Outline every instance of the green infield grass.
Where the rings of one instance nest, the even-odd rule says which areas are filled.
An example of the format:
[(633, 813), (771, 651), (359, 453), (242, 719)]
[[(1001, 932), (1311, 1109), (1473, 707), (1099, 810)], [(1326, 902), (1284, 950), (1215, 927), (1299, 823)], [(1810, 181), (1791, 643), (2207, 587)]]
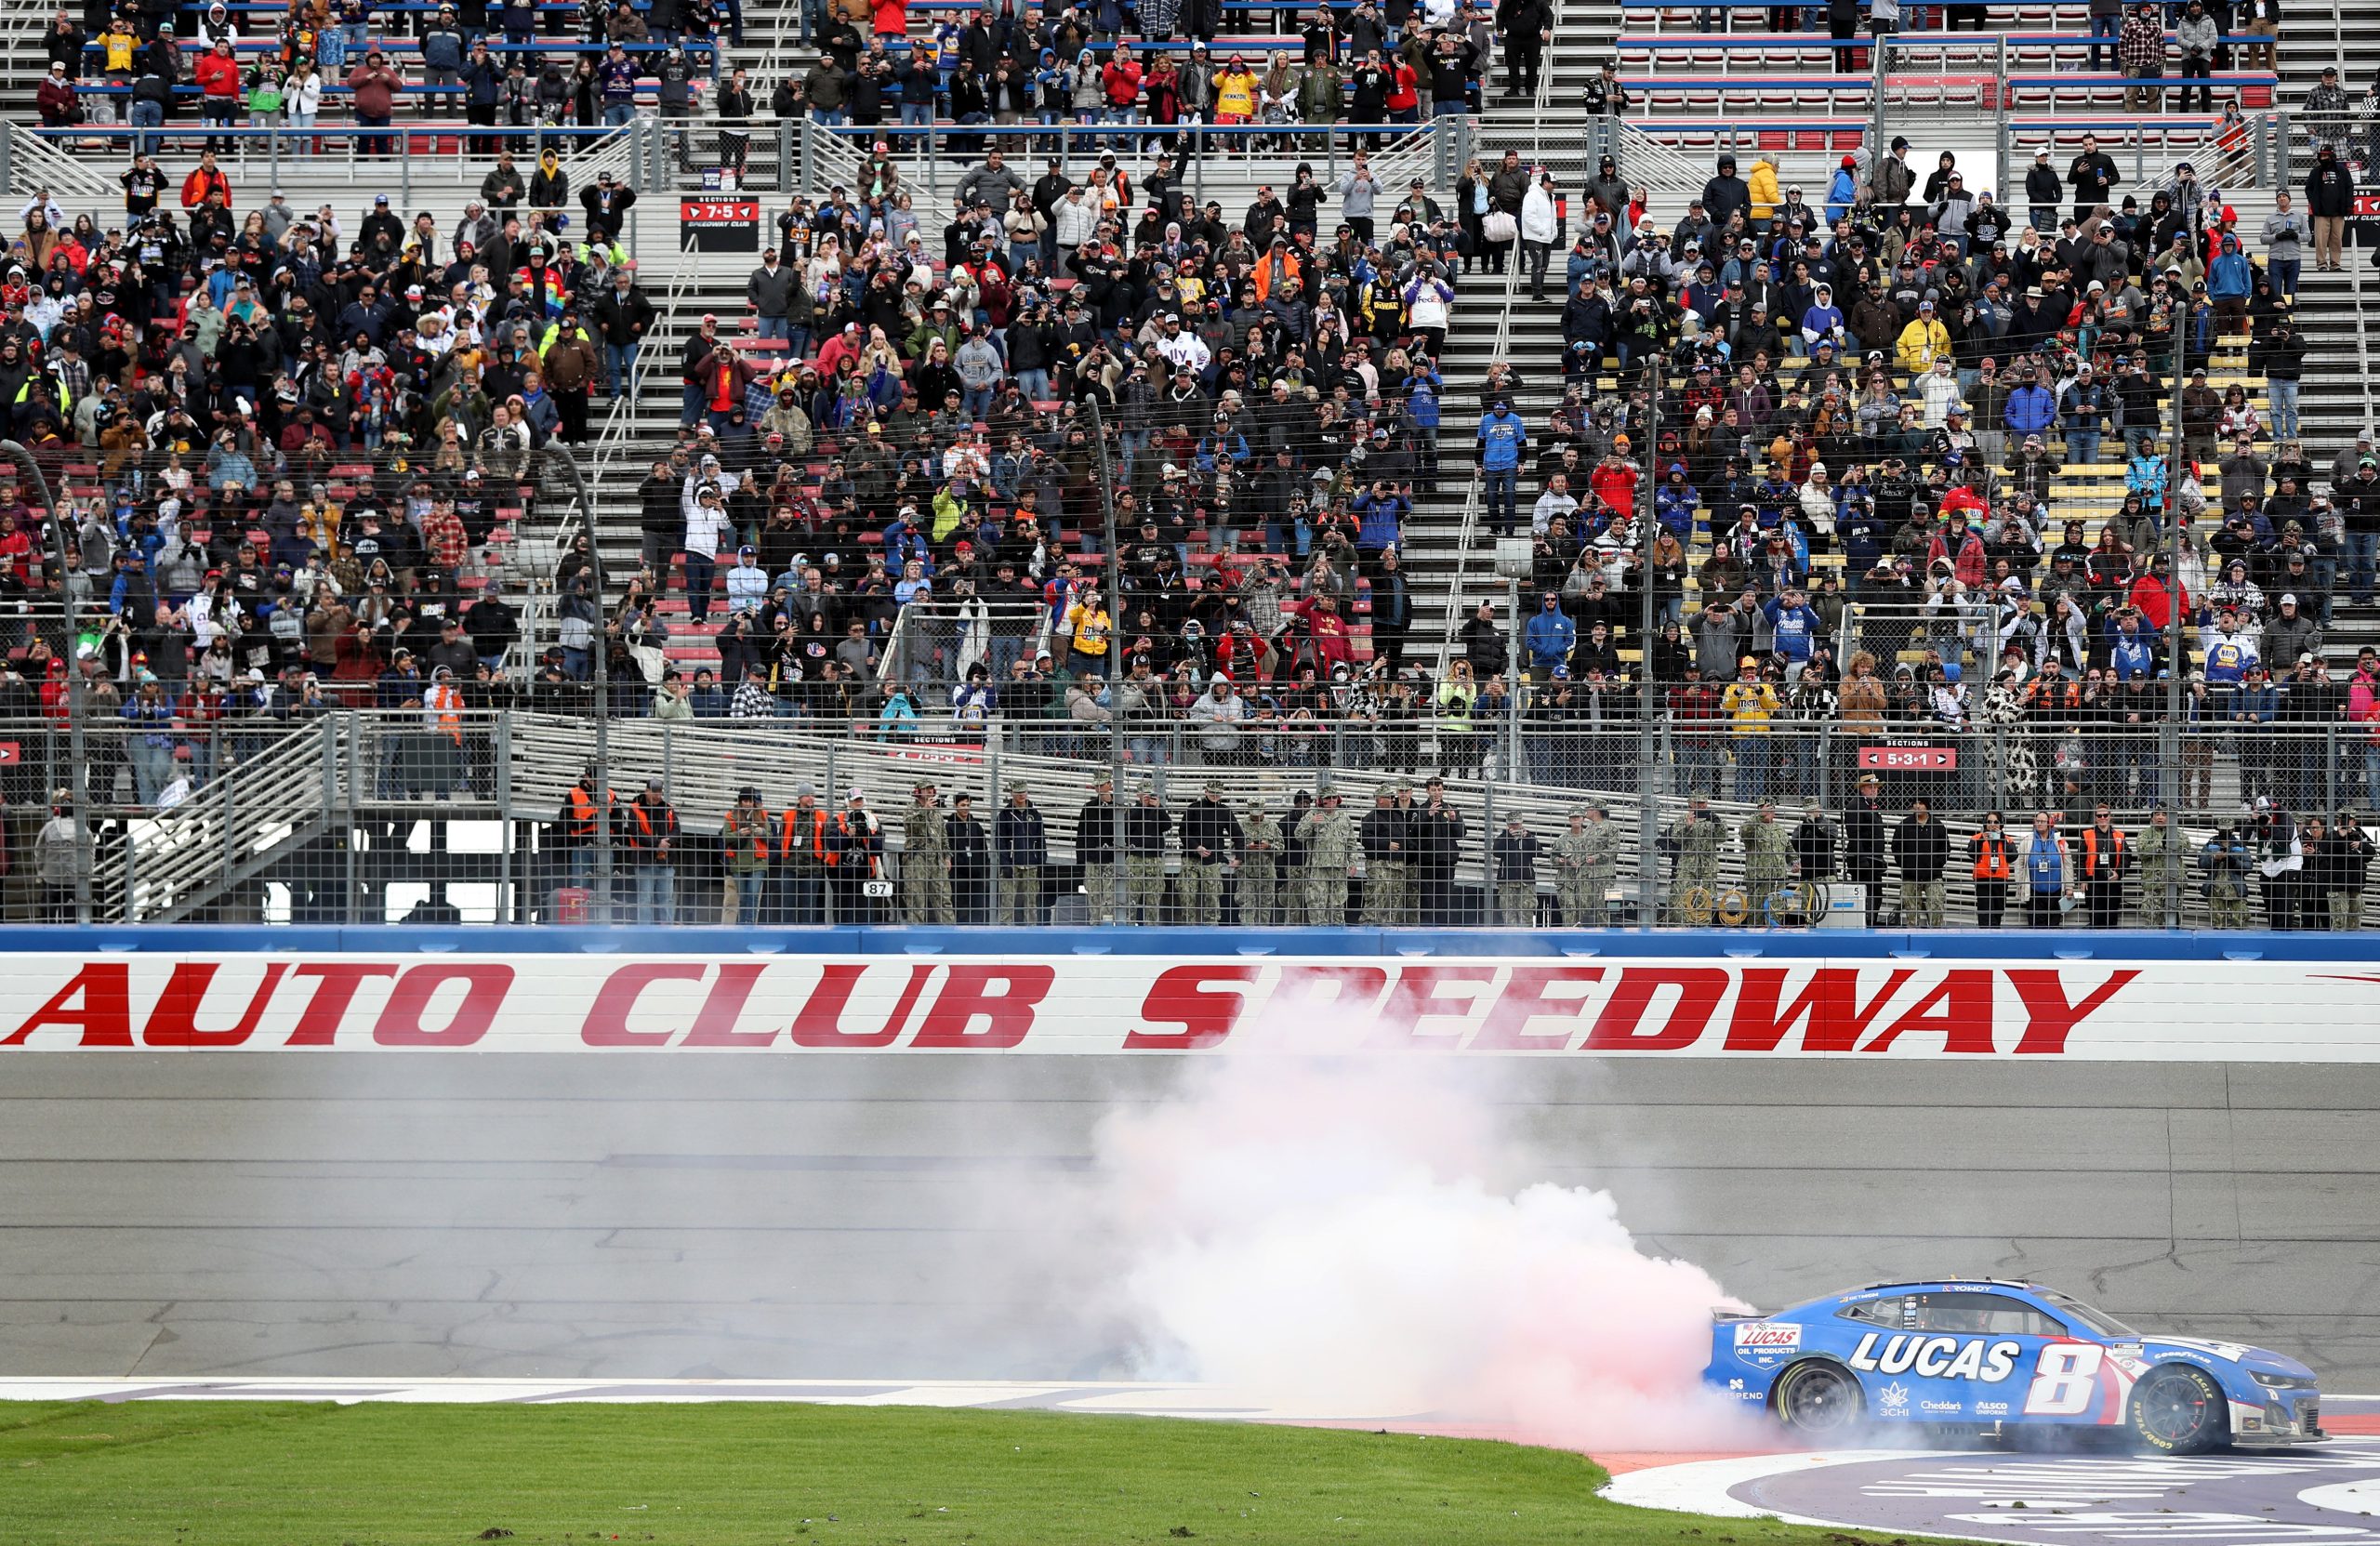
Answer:
[(1644, 1512), (1599, 1500), (1603, 1471), (1578, 1454), (1488, 1442), (1217, 1422), (1035, 1413), (730, 1403), (694, 1405), (406, 1406), (231, 1402), (0, 1403), (0, 1541), (89, 1546), (455, 1546), (476, 1540), (742, 1546), (746, 1543), (1152, 1543), (1456, 1542), (1842, 1546), (1853, 1537), (1777, 1525)]

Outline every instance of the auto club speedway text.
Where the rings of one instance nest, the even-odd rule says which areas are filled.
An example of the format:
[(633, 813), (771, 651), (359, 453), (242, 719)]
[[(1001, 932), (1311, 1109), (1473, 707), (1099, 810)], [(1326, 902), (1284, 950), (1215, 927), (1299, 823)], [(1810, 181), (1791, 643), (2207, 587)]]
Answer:
[(1282, 960), (840, 958), (297, 957), (229, 953), (201, 956), (12, 956), (0, 1002), (0, 1047), (20, 1050), (889, 1050), (1102, 1053), (1251, 1048), (1302, 1053), (1408, 1051), (1704, 1055), (2334, 1059), (2374, 1036), (2380, 978), (2304, 964), (2062, 962), (2051, 965), (1510, 961), (1307, 962)]

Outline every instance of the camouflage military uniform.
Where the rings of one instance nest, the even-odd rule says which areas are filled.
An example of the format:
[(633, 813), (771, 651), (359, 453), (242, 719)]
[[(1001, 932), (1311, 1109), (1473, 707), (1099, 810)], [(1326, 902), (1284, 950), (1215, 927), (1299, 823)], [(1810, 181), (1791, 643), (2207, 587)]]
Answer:
[(1356, 862), (1358, 848), (1356, 823), (1334, 803), (1322, 803), (1307, 814), (1302, 824), (1308, 847), (1304, 895), (1307, 923), (1319, 927), (1338, 927), (1345, 924), (1349, 870)]
[(1670, 902), (1673, 916), (1681, 922), (1686, 919), (1687, 895), (1699, 887), (1712, 894), (1714, 903), (1718, 888), (1721, 854), (1726, 835), (1724, 823), (1706, 813), (1699, 817), (1690, 812), (1672, 824), (1666, 832), (1676, 852), (1675, 874)]
[(1283, 836), (1280, 826), (1266, 813), (1263, 801), (1250, 801), (1242, 819), (1244, 855), (1237, 880), (1238, 919), (1243, 927), (1260, 927), (1275, 922), (1280, 889), (1280, 859)]
[[(2176, 832), (2170, 825), (2160, 827), (2153, 821), (2138, 832), (2130, 848), (2131, 865), (2140, 880), (2135, 907), (2142, 926), (2158, 929), (2163, 926), (2169, 888), (2167, 867), (2175, 850)], [(2186, 869), (2187, 853), (2181, 865)]]
[(1616, 827), (1599, 816), (1590, 816), (1580, 828), (1561, 834), (1551, 846), (1556, 867), (1556, 892), (1564, 923), (1573, 928), (1603, 922), (1620, 855), (1620, 839)]
[(1395, 788), (1383, 786), (1379, 797), (1393, 802), (1379, 806), (1357, 824), (1365, 872), (1361, 920), (1366, 926), (1396, 926), (1407, 919), (1410, 888), (1407, 837), (1408, 817), (1393, 804)]
[(914, 804), (903, 816), (901, 880), (905, 917), (910, 924), (948, 924), (954, 922), (947, 830), (944, 814), (931, 798), (932, 786), (920, 786), (919, 791), (929, 796), (925, 803)]
[(1773, 819), (1764, 820), (1756, 815), (1741, 824), (1738, 835), (1744, 855), (1748, 921), (1757, 926), (1769, 921), (1771, 908), (1780, 905), (1775, 899), (1787, 881), (1792, 861), (1790, 828)]

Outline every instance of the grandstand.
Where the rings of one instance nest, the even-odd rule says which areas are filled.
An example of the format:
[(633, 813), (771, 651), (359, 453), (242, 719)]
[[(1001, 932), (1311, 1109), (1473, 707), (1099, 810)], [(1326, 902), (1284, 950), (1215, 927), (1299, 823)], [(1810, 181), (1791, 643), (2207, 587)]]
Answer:
[[(2362, 186), (2380, 21), (2308, 15), (2270, 59), (2242, 18), (2198, 72), (2180, 29), (2149, 28), (2165, 73), (2145, 88), (2078, 4), (1909, 7), (1887, 36), (1793, 6), (1505, 1), (1503, 23), (1552, 35), (1529, 91), (1485, 17), (1223, 3), (1213, 25), (1119, 41), (1065, 12), (1047, 56), (956, 0), (912, 0), (860, 20), (757, 7), (725, 37), (708, 6), (663, 3), (674, 29), (569, 7), (375, 6), (337, 63), (275, 3), (137, 13), (112, 46), (107, 11), (7, 20), (0, 171), (19, 205), (122, 223), (129, 152), (152, 136), (177, 239), (130, 238), (138, 294), (112, 298), (69, 252), (57, 302), (10, 296), (14, 337), (76, 399), (120, 367), (133, 429), (108, 442), (49, 386), (18, 400), (13, 425), (68, 511), (53, 528), (30, 481), (16, 509), (22, 721), (10, 804), (55, 818), (17, 822), (14, 908), (55, 918), (613, 917), (612, 875), (652, 867), (650, 815), (572, 816), (582, 766), (623, 802), (654, 777), (689, 827), (680, 918), (718, 917), (738, 791), (761, 791), (769, 872), (786, 875), (797, 783), (833, 814), (863, 789), (904, 885), (913, 775), (937, 768), (988, 807), (1018, 781), (1052, 826), (1044, 910), (1206, 921), (1186, 846), (1094, 858), (1075, 831), (1086, 775), (1102, 765), (1182, 821), (1209, 778), (1294, 822), (1338, 793), (1362, 845), (1427, 808), (1432, 773), (1464, 820), (1425, 909), (1405, 861), (1263, 921), (1488, 922), (1514, 885), (1565, 922), (1778, 921), (1758, 802), (1778, 798), (1858, 921), (1935, 905), (1873, 839), (1924, 797), (1949, 827), (1954, 915), (1970, 918), (1969, 843), (1984, 809), (2058, 811), (2075, 873), (2096, 803), (2137, 839), (2172, 806), (2171, 867), (2120, 876), (2113, 923), (2229, 923), (2234, 902), (2352, 927), (2380, 775), (2380, 616), (2354, 563), (2380, 506), (2350, 486), (2372, 407), (2364, 246), (2322, 270), (2309, 224), (2293, 307), (2273, 300), (2268, 230), (2284, 192), (2303, 209), (2320, 150)], [(1715, 229), (1708, 290), (1667, 251), (1718, 204), (1741, 205), (1768, 244), (1797, 217), (1847, 303), (1882, 254), (1878, 311), (1752, 319)], [(2089, 135), (2156, 258), (2023, 252), (2038, 150), (2071, 216)], [(326, 206), (368, 270), (272, 288), (285, 263), (245, 222), (300, 223)], [(1953, 168), (1955, 221), (1988, 193), (2014, 255), (1985, 316), (1964, 314), (1986, 272), (1932, 234)], [(271, 429), (304, 401), (335, 422), (279, 502), (275, 447), (239, 411), (244, 387)], [(1609, 810), (1590, 905), (1554, 849), (1581, 799)], [(273, 569), (314, 549), (339, 596), (274, 628)], [(284, 400), (258, 327), (301, 338), (289, 299), (337, 303)], [(221, 278), (183, 199), (209, 139), (227, 191)], [(2078, 350), (2117, 364), (2097, 457), (2067, 398)], [(125, 548), (175, 621), (108, 628)], [(2025, 463), (2013, 403), (2036, 359), (2053, 390), (2041, 462)], [(390, 123), (359, 123), (354, 67), (373, 48), (401, 75)], [(324, 57), (321, 112), (293, 124), (273, 70)], [(474, 294), (453, 244), (467, 229), (523, 276)], [(2230, 843), (2297, 849), (2278, 903)], [(618, 393), (604, 327), (650, 315)], [(397, 668), (397, 647), (455, 669), (453, 702)], [(1504, 430), (1477, 428), (1500, 395), (1527, 436), (1503, 478)], [(222, 29), (239, 99), (204, 106)], [(132, 383), (181, 353), (192, 396)], [(1807, 313), (1815, 293), (1746, 271), (1755, 289)], [(913, 918), (914, 896), (866, 896), (863, 918)], [(1136, 858), (1157, 865), (1155, 918), (1127, 882)], [(162, 83), (176, 105), (162, 126), (127, 121)], [(1289, 829), (1292, 868), (1341, 837)], [(1495, 843), (1515, 811), (1547, 854)], [(1726, 831), (1710, 848), (1686, 802), (1701, 794)], [(87, 656), (87, 694), (40, 675)], [(214, 299), (189, 327), (178, 267)], [(501, 143), (523, 184), (507, 233)], [(2183, 511), (2180, 575), (2152, 568)], [(14, 250), (38, 274), (53, 245), (35, 232)], [(404, 257), (424, 220), (439, 260)], [(1199, 707), (1220, 676), (1238, 709)], [(1968, 502), (1980, 531), (1936, 524)]]

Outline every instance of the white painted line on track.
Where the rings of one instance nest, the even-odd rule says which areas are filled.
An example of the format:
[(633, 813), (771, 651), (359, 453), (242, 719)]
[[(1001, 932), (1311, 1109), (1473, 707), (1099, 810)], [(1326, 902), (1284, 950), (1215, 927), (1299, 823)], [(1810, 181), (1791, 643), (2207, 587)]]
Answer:
[(1276, 1422), (1370, 1422), (1411, 1420), (1408, 1414), (1289, 1407), (1216, 1386), (1189, 1382), (1090, 1381), (949, 1381), (604, 1379), (550, 1380), (453, 1378), (401, 1379), (291, 1376), (211, 1379), (31, 1378), (0, 1379), (0, 1401), (83, 1400), (302, 1400), (412, 1404), (707, 1403), (775, 1401), (853, 1407), (919, 1406), (950, 1408), (1005, 1407), (1133, 1415), (1236, 1419)]
[(1911, 1458), (1947, 1457), (1974, 1451), (1903, 1451), (1858, 1449), (1782, 1453), (1692, 1460), (1639, 1470), (1614, 1478), (1603, 1490), (1607, 1499), (1633, 1506), (1738, 1518), (1779, 1518), (1793, 1524), (1838, 1526), (1838, 1521), (1784, 1515), (1734, 1498), (1731, 1489), (1743, 1484), (1815, 1469), (1905, 1456)]

